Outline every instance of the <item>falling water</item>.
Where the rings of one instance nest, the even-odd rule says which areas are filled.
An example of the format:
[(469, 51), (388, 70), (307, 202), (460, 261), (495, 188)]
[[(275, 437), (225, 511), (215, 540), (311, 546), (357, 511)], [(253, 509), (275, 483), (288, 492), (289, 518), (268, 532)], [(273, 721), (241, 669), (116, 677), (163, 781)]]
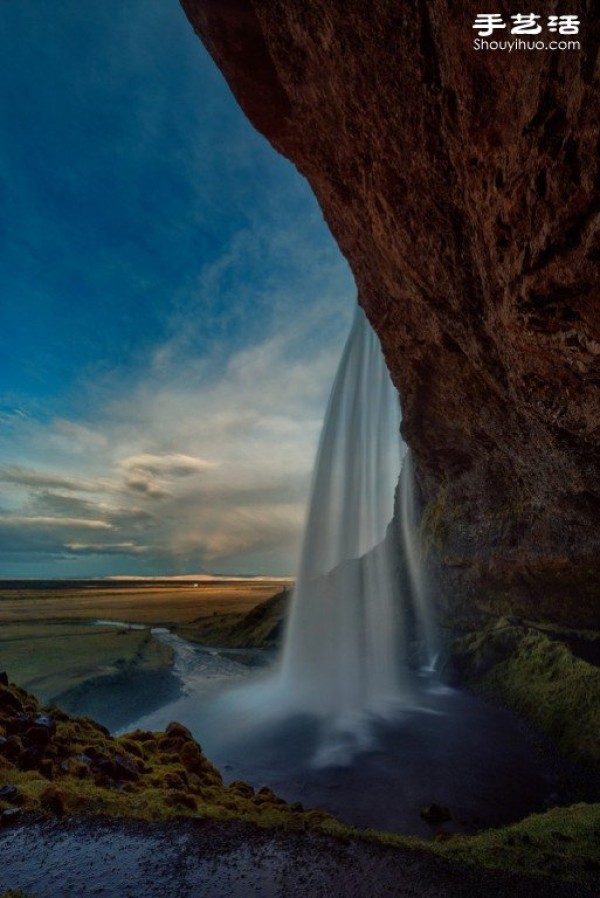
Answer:
[[(421, 654), (424, 667), (432, 664), (434, 648), (434, 629), (421, 568), (417, 542), (412, 465), (400, 436), (400, 406), (377, 339), (362, 310), (358, 307), (329, 400), (316, 461), (299, 569), (280, 664), (274, 673), (231, 697), (236, 720), (252, 707), (254, 723), (306, 714), (321, 720), (320, 748), (314, 760), (316, 764), (347, 763), (356, 753), (372, 744), (373, 722), (415, 704), (407, 672), (408, 640), (426, 647)], [(405, 452), (400, 487), (399, 537), (393, 524), (394, 496), (400, 472), (402, 448)], [(400, 587), (399, 557), (404, 554), (408, 575), (406, 588)]]
[(284, 645), (281, 674), (286, 692), (295, 704), (320, 714), (332, 714), (342, 721), (367, 710), (376, 710), (399, 693), (401, 687), (390, 542), (384, 541), (393, 513), (393, 498), (400, 468), (399, 405), (377, 339), (362, 310), (358, 308), (331, 392), (315, 466), (300, 566)]
[(400, 536), (402, 551), (406, 566), (412, 601), (411, 605), (415, 619), (415, 634), (420, 647), (418, 653), (423, 669), (434, 671), (437, 658), (437, 645), (435, 624), (432, 605), (430, 599), (430, 591), (426, 582), (426, 574), (421, 555), (421, 548), (418, 537), (417, 508), (414, 492), (414, 475), (411, 452), (407, 451), (404, 457), (400, 478), (399, 502)]
[[(280, 674), (282, 686), (290, 705), (326, 718), (328, 734), (324, 758), (369, 740), (368, 718), (387, 714), (410, 696), (404, 674), (406, 658), (405, 610), (396, 575), (397, 549), (390, 525), (393, 517), (393, 498), (400, 470), (401, 453), (399, 404), (377, 338), (359, 307), (338, 370), (329, 401), (317, 457), (298, 577), (286, 633)], [(416, 542), (413, 481), (409, 455), (402, 466), (400, 530), (414, 597), (414, 616), (430, 662), (433, 650), (433, 628)]]

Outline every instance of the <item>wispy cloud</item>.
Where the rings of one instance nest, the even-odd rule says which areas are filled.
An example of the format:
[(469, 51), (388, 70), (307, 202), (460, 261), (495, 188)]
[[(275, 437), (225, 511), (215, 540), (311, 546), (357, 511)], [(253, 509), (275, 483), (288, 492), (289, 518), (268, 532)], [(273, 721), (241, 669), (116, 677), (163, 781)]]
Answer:
[(76, 492), (87, 491), (96, 492), (99, 487), (98, 482), (77, 478), (65, 477), (48, 472), (13, 465), (0, 469), (0, 482), (10, 483), (37, 488), (52, 488), (76, 491)]
[[(3, 61), (4, 94), (0, 105), (5, 121), (0, 158), (3, 199), (11, 230), (0, 243), (4, 330), (12, 335), (5, 350), (6, 392), (0, 396), (0, 575), (171, 572), (201, 569), (287, 574), (294, 569), (310, 472), (325, 403), (354, 300), (353, 282), (304, 180), (249, 127), (177, 4), (137, 0), (87, 6), (64, 0), (50, 20), (31, 18), (24, 4), (9, 4), (3, 16), (8, 48)], [(32, 114), (22, 119), (23, 102)], [(47, 137), (40, 153), (39, 133)]]
[[(186, 359), (186, 381), (181, 380), (181, 358), (163, 370), (160, 383), (153, 374), (103, 407), (95, 407), (95, 420), (81, 426), (89, 449), (82, 455), (79, 441), (55, 454), (55, 470), (9, 465), (3, 469), (0, 478), (12, 491), (13, 509), (0, 514), (0, 533), (13, 553), (72, 559), (112, 558), (126, 572), (130, 561), (152, 573), (167, 565), (172, 569), (289, 573), (294, 569), (304, 515), (304, 503), (324, 405), (337, 360), (339, 341), (301, 348), (306, 338), (304, 327), (293, 324), (286, 330), (233, 353), (221, 371), (213, 370), (203, 385), (207, 360)], [(65, 419), (44, 423), (24, 422), (22, 437), (27, 443), (29, 457), (47, 465), (46, 449), (70, 430)]]
[(40, 516), (31, 515), (27, 516), (13, 515), (4, 515), (1, 522), (5, 528), (36, 529), (51, 530), (55, 529), (98, 530), (114, 530), (113, 525), (106, 521), (98, 519)]
[(112, 556), (117, 555), (134, 556), (147, 554), (152, 551), (152, 547), (138, 545), (132, 542), (125, 542), (121, 543), (68, 543), (66, 546), (69, 552), (78, 555), (107, 555)]

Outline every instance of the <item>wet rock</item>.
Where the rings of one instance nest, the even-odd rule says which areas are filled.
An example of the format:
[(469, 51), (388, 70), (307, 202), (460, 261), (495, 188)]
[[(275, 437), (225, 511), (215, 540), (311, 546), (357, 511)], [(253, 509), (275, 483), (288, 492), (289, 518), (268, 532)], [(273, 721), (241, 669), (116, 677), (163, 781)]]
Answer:
[(43, 809), (58, 816), (64, 816), (66, 809), (66, 802), (63, 793), (55, 787), (50, 787), (44, 791), (40, 797), (40, 802)]
[(12, 824), (18, 822), (21, 815), (21, 808), (9, 808), (0, 813), (0, 826), (7, 826)]
[(455, 834), (447, 832), (442, 830), (437, 832), (433, 836), (433, 841), (438, 842), (446, 842), (451, 841), (455, 838)]
[(15, 693), (4, 686), (0, 685), (0, 709), (4, 710), (7, 709), (11, 709), (18, 712), (23, 712), (24, 708), (23, 703)]
[(24, 749), (17, 757), (16, 762), (18, 768), (25, 771), (38, 768), (43, 756), (39, 748), (35, 746), (31, 746)]
[(56, 732), (56, 723), (52, 715), (40, 713), (35, 713), (33, 719), (34, 725), (39, 728), (47, 730), (53, 736)]
[(0, 788), (0, 800), (16, 805), (23, 803), (23, 797), (17, 788), (17, 787), (9, 783), (8, 783)]
[(5, 671), (1, 671), (3, 672), (0, 672), (0, 685), (8, 687), (9, 683), (8, 675)]
[(420, 812), (421, 818), (433, 825), (437, 825), (451, 820), (452, 818), (450, 811), (447, 807), (433, 803), (423, 807)]
[(280, 805), (285, 805), (286, 803), (283, 799), (279, 798), (273, 791), (273, 790), (266, 786), (263, 786), (257, 790), (254, 801), (257, 803), (266, 803)]
[(15, 759), (23, 750), (23, 744), (21, 738), (15, 735), (11, 735), (6, 738), (4, 737), (0, 738), (0, 750), (4, 756), (10, 760)]
[(234, 792), (242, 797), (253, 798), (255, 794), (254, 789), (251, 785), (243, 781), (233, 781), (228, 787), (230, 791)]
[(46, 748), (52, 737), (52, 732), (46, 727), (36, 725), (30, 728), (26, 732), (26, 737), (27, 741), (40, 748)]
[(75, 754), (75, 759), (81, 763), (91, 767), (93, 763), (92, 758), (87, 754), (83, 753)]
[(137, 779), (138, 775), (138, 769), (134, 760), (130, 757), (116, 752), (113, 756), (113, 765), (116, 772), (117, 778), (124, 779)]
[(49, 779), (53, 779), (55, 774), (55, 766), (50, 758), (43, 758), (40, 762), (38, 767), (39, 771), (45, 778)]
[(201, 770), (204, 759), (204, 757), (198, 745), (194, 742), (186, 742), (182, 747), (180, 753), (180, 758), (181, 762), (188, 772), (198, 772)]
[(189, 729), (177, 722), (170, 722), (165, 730), (166, 735), (174, 738), (181, 739), (186, 741), (194, 739)]
[(155, 738), (154, 733), (147, 731), (137, 730), (128, 734), (128, 739), (131, 740), (143, 743), (147, 743), (154, 742)]
[(135, 763), (132, 758), (120, 753), (115, 753), (111, 758), (103, 757), (99, 760), (93, 760), (93, 768), (105, 782), (107, 780), (120, 781), (132, 781), (137, 780), (139, 776), (139, 772)]
[(30, 728), (32, 721), (32, 716), (24, 711), (17, 713), (13, 713), (4, 719), (4, 724), (7, 734), (11, 734), (22, 735), (26, 730)]
[(163, 778), (163, 782), (164, 786), (171, 789), (185, 791), (187, 784), (182, 775), (176, 772), (168, 772)]

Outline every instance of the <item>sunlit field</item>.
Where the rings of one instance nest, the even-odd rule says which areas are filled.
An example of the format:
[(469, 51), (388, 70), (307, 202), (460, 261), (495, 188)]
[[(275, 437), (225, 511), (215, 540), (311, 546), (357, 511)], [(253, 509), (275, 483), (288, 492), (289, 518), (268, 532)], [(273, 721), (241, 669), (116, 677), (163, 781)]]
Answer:
[(138, 584), (130, 586), (78, 586), (61, 589), (28, 587), (21, 589), (0, 587), (0, 670), (6, 670), (11, 680), (32, 691), (46, 701), (60, 700), (65, 693), (89, 684), (136, 672), (148, 674), (170, 668), (172, 657), (170, 650), (152, 636), (149, 630), (119, 628), (95, 621), (118, 621), (123, 623), (186, 629), (192, 635), (207, 624), (236, 622), (256, 606), (281, 590), (282, 581), (239, 582), (231, 581), (217, 584), (181, 585)]
[(282, 580), (255, 582), (226, 581), (215, 585), (201, 583), (197, 586), (140, 585), (123, 587), (80, 587), (64, 589), (0, 589), (0, 624), (8, 622), (65, 621), (106, 619), (157, 626), (167, 626), (188, 623), (217, 614), (244, 614), (282, 589)]

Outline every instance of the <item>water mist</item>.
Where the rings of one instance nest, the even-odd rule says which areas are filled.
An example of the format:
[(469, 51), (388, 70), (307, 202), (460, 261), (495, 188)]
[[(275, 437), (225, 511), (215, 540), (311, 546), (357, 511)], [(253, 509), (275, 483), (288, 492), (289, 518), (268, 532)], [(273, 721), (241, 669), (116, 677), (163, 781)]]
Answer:
[[(318, 765), (344, 763), (373, 743), (372, 723), (414, 703), (407, 674), (408, 640), (421, 643), (424, 666), (431, 665), (434, 651), (434, 627), (422, 573), (416, 536), (413, 477), (409, 454), (400, 439), (400, 406), (376, 336), (361, 309), (357, 309), (329, 399), (314, 470), (300, 563), (279, 666), (267, 679), (238, 691), (235, 716), (253, 707), (253, 722), (305, 715), (320, 719), (319, 748), (313, 760)], [(393, 527), (394, 499), (404, 450), (398, 528)], [(404, 556), (410, 589), (400, 589), (399, 556)]]

